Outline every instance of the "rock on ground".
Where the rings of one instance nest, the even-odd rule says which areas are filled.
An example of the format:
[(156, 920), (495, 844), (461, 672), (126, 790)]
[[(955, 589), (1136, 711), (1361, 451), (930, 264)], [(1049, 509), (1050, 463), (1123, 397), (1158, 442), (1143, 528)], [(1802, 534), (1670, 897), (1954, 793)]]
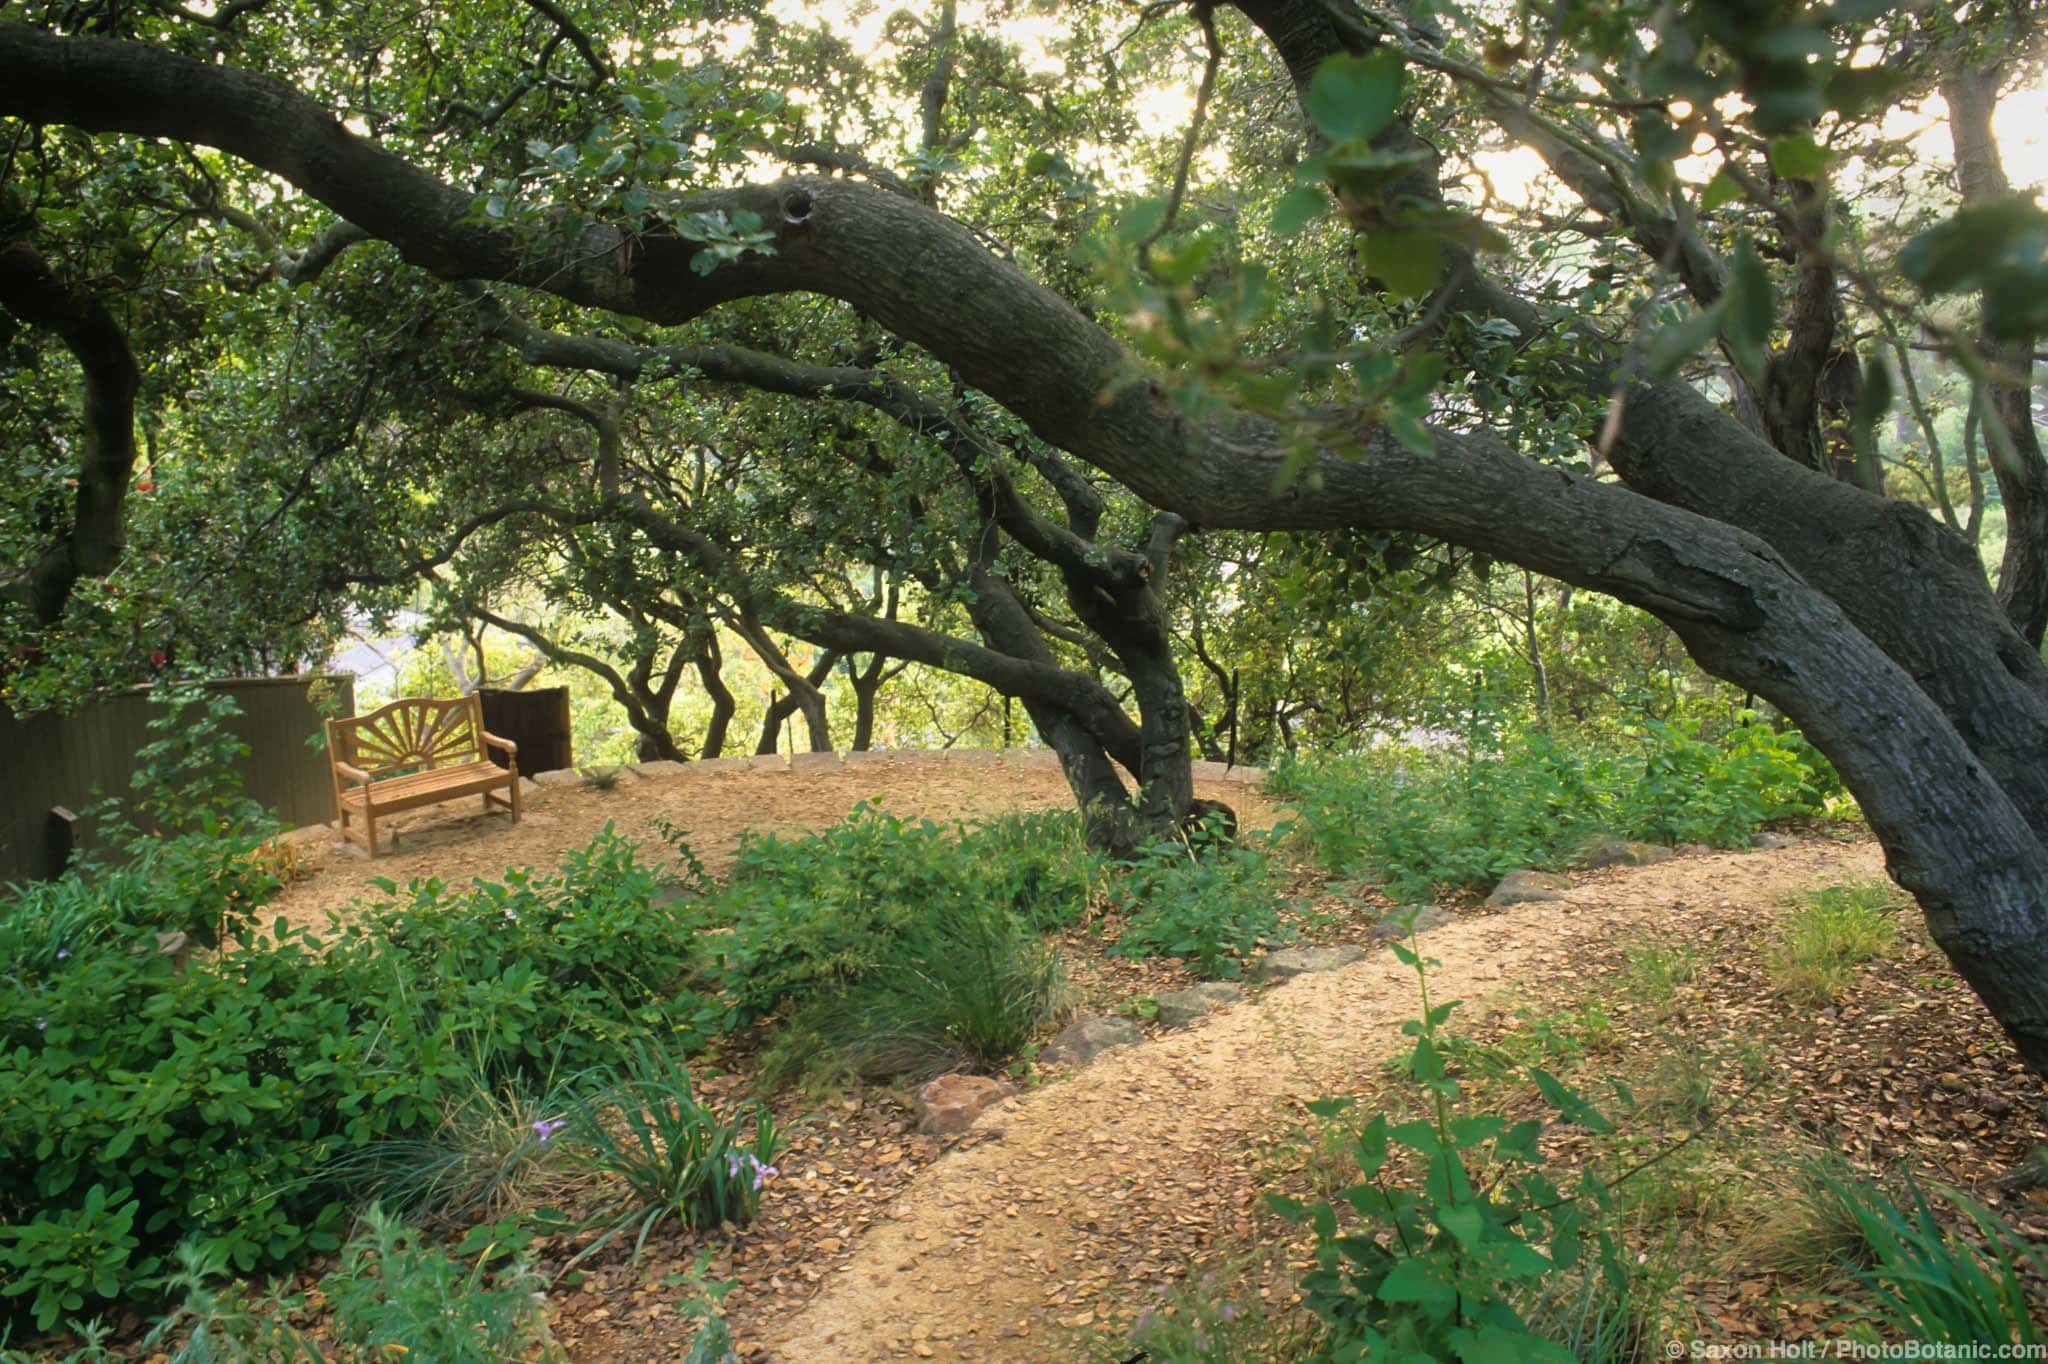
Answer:
[(1127, 1019), (1111, 1017), (1091, 1017), (1077, 1020), (1062, 1031), (1041, 1055), (1046, 1062), (1076, 1066), (1086, 1065), (1101, 1052), (1113, 1047), (1137, 1044), (1143, 1041), (1143, 1034), (1135, 1023)]
[(1454, 917), (1450, 912), (1433, 905), (1425, 905), (1415, 909), (1411, 924), (1404, 924), (1398, 916), (1390, 915), (1371, 926), (1370, 936), (1375, 943), (1382, 943), (1404, 940), (1411, 930), (1418, 935), (1452, 922)]
[(1789, 835), (1772, 831), (1766, 831), (1756, 835), (1750, 844), (1753, 850), (1783, 850), (1798, 846), (1800, 840)]
[(936, 1135), (958, 1135), (967, 1131), (980, 1114), (1012, 1092), (1009, 1085), (988, 1077), (948, 1073), (934, 1079), (917, 1089), (914, 1105), (920, 1131)]
[(1217, 1009), (1242, 999), (1242, 987), (1226, 982), (1210, 982), (1157, 996), (1158, 1019), (1162, 1026), (1171, 1028), (1184, 1026)]
[(1581, 860), (1581, 865), (1590, 870), (1595, 870), (1618, 866), (1649, 866), (1666, 861), (1675, 856), (1674, 850), (1666, 846), (1623, 840), (1611, 840), (1598, 843), (1589, 848)]
[(1524, 869), (1511, 872), (1502, 878), (1485, 902), (1488, 906), (1498, 907), (1522, 903), (1556, 901), (1567, 899), (1571, 883), (1566, 877), (1552, 873)]
[(1364, 959), (1367, 950), (1361, 945), (1348, 944), (1335, 947), (1317, 947), (1285, 949), (1268, 954), (1260, 966), (1260, 978), (1270, 980), (1283, 980), (1306, 974), (1335, 970)]

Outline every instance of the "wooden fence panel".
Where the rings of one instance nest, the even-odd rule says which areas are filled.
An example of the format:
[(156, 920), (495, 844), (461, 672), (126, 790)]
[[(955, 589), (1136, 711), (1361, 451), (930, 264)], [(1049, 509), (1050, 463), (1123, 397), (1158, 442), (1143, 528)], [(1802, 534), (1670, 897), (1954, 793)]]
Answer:
[[(156, 713), (145, 687), (103, 696), (70, 714), (42, 714), (22, 720), (0, 710), (0, 882), (54, 874), (47, 851), (51, 807), (62, 806), (76, 813), (103, 795), (128, 796), (135, 756), (152, 738), (147, 726)], [(341, 715), (354, 713), (352, 676), (239, 678), (210, 682), (207, 689), (232, 695), (242, 711), (229, 728), (251, 751), (238, 765), (245, 793), (294, 827), (332, 819), (332, 790), (325, 754), (307, 743), (321, 728), (323, 713), (312, 704), (307, 690), (314, 681), (326, 681)], [(81, 847), (91, 847), (96, 837), (87, 820), (76, 827)]]

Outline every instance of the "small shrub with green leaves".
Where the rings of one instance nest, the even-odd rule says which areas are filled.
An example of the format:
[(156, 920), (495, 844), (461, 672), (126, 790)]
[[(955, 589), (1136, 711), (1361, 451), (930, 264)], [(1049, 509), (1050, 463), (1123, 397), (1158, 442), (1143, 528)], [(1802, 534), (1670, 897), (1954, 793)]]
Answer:
[(0, 1295), (27, 1298), (38, 1330), (49, 1330), (65, 1317), (83, 1310), (88, 1302), (112, 1298), (119, 1292), (133, 1251), (142, 1243), (132, 1232), (140, 1202), (132, 1197), (116, 1201), (102, 1184), (94, 1183), (77, 1206), (20, 1226), (0, 1228), (0, 1269), (7, 1270)]
[(161, 710), (146, 726), (155, 737), (137, 755), (129, 799), (106, 798), (85, 809), (98, 831), (101, 848), (76, 859), (72, 875), (12, 890), (27, 902), (21, 917), (43, 915), (75, 932), (74, 915), (89, 925), (115, 924), (186, 933), (191, 940), (209, 947), (262, 906), (281, 886), (271, 861), (258, 854), (280, 828), (255, 802), (243, 796), (235, 763), (249, 751), (227, 728), (239, 711), (231, 695), (209, 693), (196, 683), (172, 682), (159, 687), (151, 700)]
[[(1307, 1303), (1326, 1328), (1314, 1359), (1419, 1358), (1454, 1360), (1511, 1359), (1572, 1364), (1572, 1352), (1542, 1329), (1560, 1288), (1589, 1272), (1625, 1289), (1627, 1271), (1619, 1244), (1595, 1222), (1607, 1206), (1604, 1186), (1589, 1178), (1580, 1192), (1565, 1193), (1541, 1171), (1543, 1122), (1457, 1112), (1460, 1088), (1444, 1065), (1444, 1026), (1457, 1004), (1429, 1001), (1427, 962), (1398, 942), (1392, 949), (1418, 972), (1423, 1014), (1403, 1027), (1414, 1039), (1407, 1070), (1426, 1097), (1431, 1116), (1398, 1124), (1379, 1114), (1359, 1128), (1352, 1152), (1361, 1179), (1314, 1206), (1273, 1194), (1269, 1201), (1282, 1216), (1314, 1231), (1315, 1267), (1301, 1279)], [(1539, 1068), (1528, 1073), (1563, 1122), (1606, 1133), (1612, 1125), (1579, 1095)], [(1339, 1114), (1350, 1102), (1338, 1099), (1311, 1106), (1320, 1116)], [(1396, 1178), (1404, 1163), (1421, 1166), (1419, 1183)]]
[(1839, 786), (1829, 766), (1802, 736), (1749, 718), (1712, 742), (1696, 731), (1651, 718), (1640, 725), (1641, 758), (1618, 801), (1620, 825), (1634, 836), (1662, 843), (1700, 843), (1720, 847), (1744, 847), (1766, 821), (1797, 813), (1820, 813), (1826, 796)]
[(152, 1328), (142, 1343), (145, 1350), (171, 1350), (170, 1364), (298, 1364), (322, 1364), (322, 1356), (312, 1343), (288, 1324), (286, 1316), (305, 1304), (302, 1297), (278, 1292), (258, 1293), (239, 1283), (225, 1282), (219, 1268), (190, 1244), (182, 1244), (173, 1257), (175, 1267), (166, 1279), (165, 1294), (175, 1305)]
[(1073, 814), (1017, 816), (949, 828), (926, 820), (905, 819), (863, 802), (849, 818), (823, 831), (792, 838), (743, 834), (731, 876), (706, 906), (707, 920), (733, 926), (722, 952), (726, 999), (740, 1023), (761, 1017), (792, 1001), (854, 983), (901, 959), (901, 942), (919, 925), (963, 910), (994, 910), (1041, 931), (1078, 920), (1104, 873), (1102, 860), (1087, 850)]
[[(697, 943), (704, 901), (656, 896), (676, 883), (674, 870), (642, 859), (638, 846), (607, 824), (588, 846), (565, 854), (555, 875), (509, 868), (502, 882), (477, 880), (457, 892), (436, 879), (413, 882), (401, 892), (390, 880), (374, 882), (388, 898), (337, 922), (328, 957), (363, 999), (379, 1000), (404, 1026), (454, 1039), (474, 1039), (488, 1081), (599, 1065), (633, 1037), (658, 1037), (664, 1046), (695, 1049), (723, 1024), (723, 1008), (692, 993), (684, 984), (703, 963)], [(683, 885), (695, 886), (697, 874), (685, 871)]]
[(1605, 836), (1743, 847), (1766, 821), (1819, 812), (1840, 788), (1832, 769), (1801, 737), (1749, 716), (1711, 739), (1698, 729), (1647, 719), (1631, 731), (1632, 743), (1600, 745), (1539, 733), (1503, 734), (1497, 724), (1477, 729), (1462, 751), (1383, 750), (1365, 754), (1301, 759), (1282, 764), (1276, 777), (1293, 833), (1332, 874), (1376, 877), (1396, 900), (1418, 901), (1446, 888), (1484, 888), (1512, 869), (1566, 866), (1589, 839)]
[(70, 873), (51, 890), (0, 898), (0, 1096), (0, 1309), (47, 1327), (117, 1296), (162, 1297), (178, 1241), (240, 1274), (338, 1248), (364, 1166), (352, 1153), (434, 1142), (465, 1095), (506, 1086), (524, 1093), (611, 1046), (645, 1036), (680, 1049), (701, 1040), (717, 1011), (678, 984), (695, 963), (694, 908), (651, 909), (645, 897), (656, 876), (609, 830), (551, 878), (520, 874), (455, 896), (436, 886), (374, 910), (327, 948), (302, 931), (237, 932), (221, 951), (179, 966), (155, 941), (163, 903), (140, 893), (98, 899), (99, 919), (84, 919), (108, 871)]
[(723, 1314), (723, 1300), (737, 1284), (733, 1281), (715, 1279), (708, 1272), (713, 1253), (706, 1250), (693, 1267), (682, 1276), (680, 1285), (689, 1293), (676, 1307), (679, 1314), (696, 1319), (699, 1324), (679, 1364), (739, 1364), (736, 1342)]
[(978, 879), (957, 838), (932, 821), (905, 819), (864, 803), (847, 819), (821, 832), (792, 838), (744, 833), (736, 851), (732, 875), (718, 897), (718, 914), (734, 925), (726, 953), (725, 985), (728, 998), (741, 1020), (769, 1013), (789, 999), (859, 980), (885, 963), (898, 939), (934, 907), (958, 902), (974, 894)]
[(481, 1264), (466, 1268), (374, 1204), (365, 1215), (363, 1230), (344, 1248), (340, 1267), (322, 1280), (321, 1289), (330, 1307), (335, 1334), (370, 1359), (402, 1357), (456, 1364), (494, 1364), (511, 1359), (564, 1357), (549, 1333), (539, 1293), (545, 1283), (526, 1265), (518, 1263), (491, 1273)]
[(993, 904), (1007, 907), (1014, 915), (1037, 930), (1048, 931), (1069, 927), (1081, 918), (1110, 875), (1107, 856), (1089, 847), (1079, 814), (1069, 809), (1016, 812), (992, 816), (959, 827), (957, 836), (980, 876), (982, 894)]
[(1820, 1004), (1840, 998), (1853, 986), (1858, 966), (1888, 954), (1896, 944), (1901, 896), (1886, 882), (1873, 881), (1825, 887), (1799, 896), (1767, 956), (1767, 965), (1778, 990), (1797, 1001)]
[(592, 1092), (574, 1099), (564, 1119), (571, 1134), (586, 1150), (589, 1165), (618, 1179), (625, 1192), (592, 1219), (607, 1230), (581, 1254), (587, 1255), (626, 1231), (633, 1231), (636, 1258), (655, 1228), (671, 1218), (690, 1230), (751, 1222), (767, 1183), (777, 1174), (773, 1162), (782, 1142), (765, 1107), (755, 1107), (752, 1140), (743, 1140), (741, 1124), (721, 1117), (696, 1098), (689, 1073), (668, 1051), (639, 1042), (629, 1049), (627, 1062), (603, 1072)]
[(1185, 959), (1200, 975), (1231, 978), (1241, 974), (1243, 959), (1259, 947), (1282, 941), (1289, 935), (1278, 913), (1277, 895), (1282, 883), (1282, 870), (1268, 852), (1251, 846), (1216, 846), (1201, 854), (1178, 840), (1149, 847), (1112, 891), (1124, 913), (1115, 953), (1127, 956), (1169, 955)]

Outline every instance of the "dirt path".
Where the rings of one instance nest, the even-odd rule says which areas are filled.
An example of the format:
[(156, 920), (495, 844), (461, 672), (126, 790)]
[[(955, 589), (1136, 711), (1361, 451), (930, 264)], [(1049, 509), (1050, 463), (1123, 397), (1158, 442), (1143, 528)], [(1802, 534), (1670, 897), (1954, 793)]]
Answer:
[[(1168, 1274), (1170, 1263), (1241, 1225), (1257, 1195), (1257, 1153), (1299, 1118), (1298, 1103), (1324, 1095), (1348, 1075), (1405, 1049), (1398, 1025), (1415, 1011), (1415, 978), (1387, 951), (1340, 971), (1302, 977), (1149, 1044), (1110, 1051), (1080, 1074), (1010, 1100), (981, 1121), (1001, 1128), (1001, 1138), (940, 1160), (911, 1184), (880, 1226), (795, 1316), (751, 1333), (760, 1358), (795, 1364), (848, 1364), (905, 1358), (1040, 1361), (1071, 1356), (1073, 1332), (1103, 1325), (1114, 1293)], [(1753, 906), (1760, 918), (1785, 893), (1812, 883), (1882, 875), (1877, 848), (1816, 843), (1773, 852), (1688, 857), (1653, 867), (1585, 876), (1567, 900), (1460, 919), (1427, 935), (1434, 997), (1480, 1001), (1513, 982), (1572, 974), (1585, 945), (1641, 924), (1682, 931), (1687, 916)], [(1161, 1241), (1161, 1230), (1177, 1228), (1185, 1239)]]

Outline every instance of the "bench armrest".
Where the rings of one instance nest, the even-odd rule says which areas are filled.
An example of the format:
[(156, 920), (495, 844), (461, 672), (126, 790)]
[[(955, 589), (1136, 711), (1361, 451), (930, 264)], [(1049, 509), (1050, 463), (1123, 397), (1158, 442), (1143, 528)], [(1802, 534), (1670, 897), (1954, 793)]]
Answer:
[(372, 780), (370, 774), (346, 762), (337, 759), (333, 760), (333, 768), (342, 775), (367, 786)]
[(515, 756), (519, 748), (516, 743), (483, 730), (482, 737), (487, 746), (500, 748)]

